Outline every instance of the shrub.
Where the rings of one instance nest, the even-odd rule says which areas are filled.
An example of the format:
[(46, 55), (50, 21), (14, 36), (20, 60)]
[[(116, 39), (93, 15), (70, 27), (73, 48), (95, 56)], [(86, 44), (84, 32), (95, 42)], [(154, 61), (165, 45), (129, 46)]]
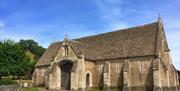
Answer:
[(11, 79), (0, 79), (0, 85), (10, 85), (17, 84), (17, 82)]

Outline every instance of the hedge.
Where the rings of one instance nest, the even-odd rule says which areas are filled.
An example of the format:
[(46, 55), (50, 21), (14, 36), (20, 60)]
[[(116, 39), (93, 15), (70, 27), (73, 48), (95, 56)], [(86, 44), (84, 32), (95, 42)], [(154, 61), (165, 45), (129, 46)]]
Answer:
[(17, 82), (11, 79), (0, 79), (0, 85), (10, 85), (17, 84)]

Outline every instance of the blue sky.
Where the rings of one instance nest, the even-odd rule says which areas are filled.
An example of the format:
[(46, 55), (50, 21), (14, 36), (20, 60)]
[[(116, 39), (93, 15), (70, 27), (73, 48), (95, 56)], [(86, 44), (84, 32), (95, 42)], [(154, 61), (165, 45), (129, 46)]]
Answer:
[(0, 0), (0, 39), (10, 38), (17, 41), (20, 39), (33, 39), (43, 46), (47, 48), (53, 41), (62, 41), (66, 33), (70, 39), (91, 35), (92, 35), (124, 28), (140, 25), (157, 21), (158, 15), (159, 13), (162, 18), (169, 46), (171, 50), (172, 60), (176, 68), (180, 69), (180, 0)]

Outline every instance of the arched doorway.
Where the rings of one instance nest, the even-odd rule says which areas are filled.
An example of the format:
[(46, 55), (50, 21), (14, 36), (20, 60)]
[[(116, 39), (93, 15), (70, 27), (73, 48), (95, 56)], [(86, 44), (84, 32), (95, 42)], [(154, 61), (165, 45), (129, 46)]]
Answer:
[(67, 60), (62, 60), (64, 61), (60, 62), (61, 74), (61, 89), (64, 90), (70, 90), (71, 88), (71, 71), (73, 64), (71, 61)]
[(90, 74), (88, 72), (86, 75), (86, 88), (89, 88), (90, 86)]

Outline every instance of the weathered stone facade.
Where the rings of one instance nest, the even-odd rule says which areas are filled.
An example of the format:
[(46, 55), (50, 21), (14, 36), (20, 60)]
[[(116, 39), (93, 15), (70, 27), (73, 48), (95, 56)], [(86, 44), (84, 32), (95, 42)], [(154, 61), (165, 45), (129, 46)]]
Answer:
[(0, 85), (0, 91), (20, 91), (21, 87), (20, 85)]
[(158, 19), (158, 21), (150, 24), (145, 25), (127, 29), (88, 37), (72, 40), (65, 38), (64, 41), (51, 44), (50, 46), (41, 58), (37, 64), (33, 76), (33, 82), (35, 86), (45, 86), (50, 89), (57, 89), (74, 90), (83, 89), (91, 87), (97, 87), (107, 89), (112, 87), (120, 89), (124, 91), (140, 91), (139, 88), (142, 91), (160, 91), (164, 90), (169, 91), (178, 91), (177, 85), (179, 84), (178, 80), (178, 76), (176, 71), (172, 64), (170, 53), (164, 31), (161, 19)]

